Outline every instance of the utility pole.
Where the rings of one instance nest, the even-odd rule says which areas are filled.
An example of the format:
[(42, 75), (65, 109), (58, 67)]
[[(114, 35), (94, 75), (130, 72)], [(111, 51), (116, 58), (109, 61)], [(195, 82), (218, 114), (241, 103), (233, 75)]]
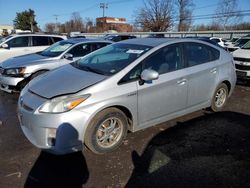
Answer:
[(34, 22), (34, 17), (32, 16), (31, 15), (30, 20), (31, 31), (33, 34), (34, 30), (33, 24)]
[(105, 28), (104, 24), (105, 20), (104, 22), (105, 10), (106, 9), (108, 9), (108, 4), (106, 3), (100, 3), (100, 8), (103, 9), (103, 13), (102, 22), (102, 27), (103, 33)]
[(108, 4), (106, 3), (100, 3), (100, 8), (103, 9), (103, 18), (105, 15), (105, 9), (108, 9)]
[(55, 32), (59, 32), (58, 27), (58, 16), (60, 16), (56, 14), (52, 15), (54, 16), (56, 20), (55, 27)]

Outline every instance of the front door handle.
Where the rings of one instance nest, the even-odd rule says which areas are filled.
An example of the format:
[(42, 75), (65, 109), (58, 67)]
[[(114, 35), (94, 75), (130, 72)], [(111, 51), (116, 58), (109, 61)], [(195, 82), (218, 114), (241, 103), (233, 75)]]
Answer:
[(217, 69), (215, 68), (214, 68), (211, 70), (209, 71), (214, 74), (217, 73)]
[(182, 85), (183, 85), (188, 81), (186, 79), (180, 79), (182, 80), (178, 80), (177, 83), (177, 84)]

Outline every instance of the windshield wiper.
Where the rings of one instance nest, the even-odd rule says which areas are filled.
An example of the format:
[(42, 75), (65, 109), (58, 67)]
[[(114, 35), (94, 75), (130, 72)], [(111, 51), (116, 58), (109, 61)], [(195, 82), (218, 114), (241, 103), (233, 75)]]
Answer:
[(47, 57), (50, 57), (48, 55), (44, 54), (43, 54), (42, 50), (41, 52), (37, 52), (36, 54)]
[(104, 73), (96, 69), (92, 68), (88, 66), (80, 66), (79, 68), (89, 72), (93, 72), (97, 74), (106, 75)]

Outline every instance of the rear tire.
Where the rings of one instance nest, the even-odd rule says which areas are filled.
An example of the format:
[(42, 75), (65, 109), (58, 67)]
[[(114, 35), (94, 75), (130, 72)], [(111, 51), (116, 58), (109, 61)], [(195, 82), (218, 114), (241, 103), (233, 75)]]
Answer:
[(212, 111), (217, 112), (222, 110), (226, 103), (228, 98), (228, 88), (226, 84), (222, 83), (216, 88), (216, 89), (212, 99), (211, 108)]
[(128, 126), (127, 125), (128, 123), (126, 115), (120, 110), (116, 108), (108, 108), (98, 113), (92, 120), (88, 126), (86, 131), (85, 134), (85, 143), (88, 148), (92, 151), (97, 154), (101, 154), (113, 151), (121, 145), (124, 138), (126, 137), (127, 131)]

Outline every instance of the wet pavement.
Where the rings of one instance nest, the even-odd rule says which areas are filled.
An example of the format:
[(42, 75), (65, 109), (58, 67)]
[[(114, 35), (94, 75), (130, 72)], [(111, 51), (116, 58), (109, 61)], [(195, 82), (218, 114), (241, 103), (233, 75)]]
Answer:
[(250, 92), (250, 86), (242, 84), (237, 86), (223, 112), (216, 113), (212, 113), (208, 111), (199, 111), (173, 120), (145, 130), (134, 133), (129, 133), (122, 146), (115, 151), (104, 155), (98, 155), (91, 153), (86, 147), (84, 151), (62, 156), (57, 156), (43, 152), (31, 145), (24, 136), (18, 122), (16, 112), (16, 106), (18, 94), (11, 95), (0, 91), (0, 188), (19, 187), (115, 187), (250, 187)]

